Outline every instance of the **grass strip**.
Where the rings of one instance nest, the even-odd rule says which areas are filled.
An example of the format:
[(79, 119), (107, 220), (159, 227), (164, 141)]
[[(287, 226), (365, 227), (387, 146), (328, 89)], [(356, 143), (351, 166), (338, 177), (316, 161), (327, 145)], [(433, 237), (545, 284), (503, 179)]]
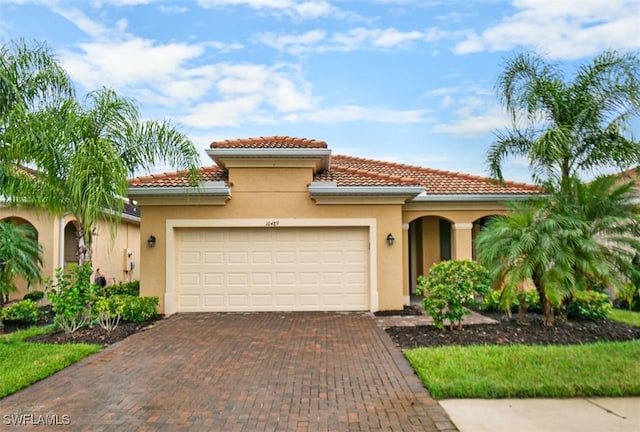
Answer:
[(640, 396), (640, 340), (627, 342), (604, 342), (591, 344), (559, 346), (532, 346), (528, 345), (419, 348), (406, 351), (405, 355), (429, 392), (435, 399), (454, 398), (509, 398), (603, 396)]
[(640, 326), (640, 313), (626, 310), (617, 309), (613, 309), (609, 315), (608, 318), (616, 321), (635, 326)]
[(47, 377), (93, 353), (99, 351), (102, 347), (98, 345), (78, 344), (45, 344), (24, 342), (27, 338), (50, 331), (50, 328), (36, 327), (25, 330), (0, 337), (0, 398), (4, 397)]

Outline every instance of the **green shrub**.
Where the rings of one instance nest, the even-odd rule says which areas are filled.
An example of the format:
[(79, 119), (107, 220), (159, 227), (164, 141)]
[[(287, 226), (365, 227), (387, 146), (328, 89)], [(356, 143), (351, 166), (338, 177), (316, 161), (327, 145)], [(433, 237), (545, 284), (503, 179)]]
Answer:
[(95, 302), (92, 309), (97, 321), (98, 325), (108, 332), (113, 331), (119, 324), (123, 314), (124, 301), (119, 301), (119, 297), (99, 297)]
[(69, 271), (65, 273), (61, 268), (56, 269), (56, 284), (49, 279), (47, 281), (47, 296), (51, 303), (52, 309), (55, 314), (54, 321), (56, 325), (67, 333), (71, 333), (91, 323), (91, 305), (95, 298), (96, 285), (90, 283), (90, 277), (92, 272), (90, 263), (87, 263), (82, 266), (74, 265), (70, 265)]
[[(534, 313), (542, 313), (542, 305), (540, 301), (540, 297), (538, 291), (534, 290), (527, 290), (525, 291), (521, 291), (518, 295), (518, 305), (521, 295), (526, 300), (528, 307), (527, 311)], [(519, 304), (515, 310), (517, 311)]]
[[(508, 310), (513, 313), (518, 312), (521, 297), (524, 297), (528, 305), (528, 311), (535, 313), (542, 313), (542, 307), (540, 301), (538, 292), (535, 290), (526, 290), (518, 293), (516, 297), (512, 298)], [(500, 302), (502, 293), (500, 290), (492, 290), (489, 294), (485, 295), (479, 307), (482, 310), (490, 312), (494, 312), (505, 311), (505, 308), (501, 306)]]
[[(504, 308), (500, 306), (500, 301), (502, 292), (498, 290), (492, 290), (491, 292), (484, 296), (482, 301), (478, 306), (481, 310), (491, 312), (497, 312), (504, 311)], [(512, 312), (516, 311), (518, 307), (518, 303), (516, 299), (513, 299), (509, 308), (510, 311)]]
[(32, 300), (26, 299), (13, 304), (0, 310), (0, 320), (7, 322), (11, 322), (23, 324), (32, 324), (37, 322), (41, 315), (38, 304)]
[(634, 310), (640, 302), (640, 292), (637, 286), (633, 283), (630, 282), (623, 285), (619, 288), (616, 296), (622, 306), (630, 311)]
[(444, 320), (448, 318), (450, 328), (462, 329), (462, 318), (470, 313), (464, 306), (477, 304), (476, 297), (483, 297), (491, 292), (489, 273), (484, 267), (474, 262), (462, 260), (440, 262), (431, 267), (428, 277), (419, 276), (418, 281), (417, 292), (425, 296), (423, 303), (426, 311), (432, 318), (436, 327), (442, 329), (444, 324)]
[(158, 309), (159, 301), (158, 297), (140, 297), (128, 295), (118, 295), (110, 297), (110, 299), (121, 312), (122, 320), (129, 322), (142, 322), (155, 317), (158, 315)]
[(111, 285), (108, 285), (100, 289), (100, 295), (105, 297), (109, 297), (117, 295), (122, 295), (139, 296), (139, 282), (137, 279), (136, 281), (126, 282), (122, 282)]
[(35, 302), (38, 302), (44, 298), (45, 294), (43, 291), (34, 290), (26, 293), (23, 298), (25, 300), (31, 300)]
[(577, 291), (574, 295), (568, 307), (567, 312), (568, 317), (576, 319), (591, 320), (599, 320), (607, 318), (612, 309), (611, 301), (608, 295), (594, 291)]

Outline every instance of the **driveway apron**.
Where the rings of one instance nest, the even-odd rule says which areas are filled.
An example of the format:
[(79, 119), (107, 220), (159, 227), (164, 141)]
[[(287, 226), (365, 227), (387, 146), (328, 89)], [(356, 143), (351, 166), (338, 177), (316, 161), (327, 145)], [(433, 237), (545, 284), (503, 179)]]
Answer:
[(404, 431), (456, 431), (455, 427), (443, 409), (429, 396), (399, 351), (369, 313), (292, 313), (214, 313), (180, 314), (161, 321), (153, 328), (130, 337), (22, 391), (0, 400), (0, 430), (17, 430), (166, 431), (182, 430), (205, 431), (356, 431), (381, 430)]

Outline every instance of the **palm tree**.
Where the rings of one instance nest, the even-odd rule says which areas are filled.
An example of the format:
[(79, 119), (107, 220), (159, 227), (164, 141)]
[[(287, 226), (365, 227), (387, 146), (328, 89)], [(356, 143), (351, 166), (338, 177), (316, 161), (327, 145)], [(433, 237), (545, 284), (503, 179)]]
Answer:
[(609, 278), (600, 281), (597, 276), (589, 274), (588, 269), (576, 269), (578, 289), (589, 289), (592, 282), (603, 283), (618, 289), (626, 280), (632, 280), (636, 272), (634, 261), (640, 250), (640, 204), (634, 191), (635, 181), (623, 181), (617, 176), (602, 176), (586, 184), (574, 178), (569, 181), (566, 192), (556, 195), (555, 211), (562, 212), (567, 216), (588, 222), (583, 236), (594, 240), (601, 260), (610, 266), (611, 273)]
[[(545, 324), (553, 325), (553, 305), (557, 306), (565, 294), (563, 290), (565, 285), (558, 283), (559, 273), (568, 273), (571, 252), (566, 241), (557, 234), (565, 231), (574, 221), (548, 216), (545, 211), (547, 207), (544, 200), (529, 201), (509, 204), (510, 214), (492, 218), (478, 236), (478, 262), (488, 269), (494, 284), (494, 288), (502, 290), (501, 301), (502, 305), (510, 305), (514, 298), (524, 299), (519, 294), (527, 282), (532, 281), (539, 295), (545, 317)], [(526, 310), (526, 304), (521, 300), (520, 319)], [(573, 230), (580, 230), (581, 226), (577, 223)]]
[(19, 225), (9, 221), (4, 220), (0, 222), (0, 307), (4, 304), (6, 296), (11, 292), (16, 291), (15, 281), (16, 277), (22, 277), (28, 282), (36, 282), (41, 280), (40, 272), (40, 268), (42, 264), (42, 249), (36, 238), (36, 234), (34, 229), (30, 225), (24, 224)]
[(497, 141), (489, 148), (488, 159), (489, 171), (493, 177), (502, 180), (502, 161), (509, 156), (521, 156), (529, 159), (534, 181), (541, 184), (551, 183), (564, 190), (569, 179), (582, 173), (615, 166), (623, 170), (640, 162), (640, 144), (632, 139), (629, 133), (631, 118), (640, 113), (640, 60), (633, 54), (623, 54), (607, 51), (579, 69), (572, 81), (566, 83), (557, 65), (548, 63), (540, 57), (532, 53), (521, 54), (507, 61), (496, 85), (498, 96), (512, 118), (512, 130), (497, 133)]
[[(547, 326), (553, 324), (553, 309), (577, 290), (587, 289), (594, 284), (616, 287), (622, 285), (633, 272), (632, 259), (640, 250), (640, 206), (636, 203), (632, 188), (633, 183), (619, 184), (615, 177), (602, 177), (587, 185), (574, 178), (569, 179), (564, 192), (524, 202), (509, 204), (510, 214), (493, 218), (478, 236), (478, 261), (489, 269), (495, 288), (502, 290), (502, 301), (506, 306), (517, 296), (526, 282), (532, 281), (540, 297)], [(521, 314), (527, 305), (521, 303)]]
[[(5, 189), (10, 176), (13, 183), (20, 181), (24, 177), (15, 177), (15, 163), (21, 160), (14, 152), (16, 142), (32, 138), (32, 132), (46, 130), (46, 128), (36, 126), (51, 117), (51, 111), (55, 112), (60, 105), (73, 96), (73, 90), (68, 75), (52, 55), (47, 45), (43, 43), (37, 43), (29, 46), (23, 39), (0, 46), (0, 193), (6, 195)], [(29, 125), (35, 126), (29, 130)]]
[[(37, 206), (58, 214), (71, 213), (77, 220), (78, 265), (91, 260), (91, 233), (99, 220), (104, 219), (110, 224), (113, 235), (119, 222), (128, 188), (128, 179), (140, 171), (148, 171), (157, 163), (163, 162), (183, 172), (196, 184), (199, 155), (192, 142), (167, 121), (142, 120), (134, 101), (118, 96), (112, 89), (103, 88), (87, 95), (85, 103), (81, 104), (72, 97), (56, 99), (57, 103), (38, 113), (37, 119), (25, 105), (20, 122), (11, 123), (0, 135), (0, 140), (11, 155), (5, 177), (4, 194), (14, 202)], [(23, 170), (23, 166), (32, 167), (30, 171)], [(18, 73), (14, 78), (21, 79)]]

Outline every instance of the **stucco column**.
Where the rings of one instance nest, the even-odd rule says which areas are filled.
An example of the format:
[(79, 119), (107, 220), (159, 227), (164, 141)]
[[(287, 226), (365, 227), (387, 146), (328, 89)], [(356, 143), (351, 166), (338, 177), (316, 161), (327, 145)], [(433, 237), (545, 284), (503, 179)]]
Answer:
[(402, 224), (402, 254), (403, 276), (403, 299), (404, 305), (410, 305), (410, 286), (409, 263), (409, 247), (410, 243), (409, 236), (409, 224)]
[(453, 254), (453, 258), (459, 260), (472, 260), (473, 255), (472, 252), (472, 233), (473, 223), (458, 223), (453, 224), (454, 249)]

